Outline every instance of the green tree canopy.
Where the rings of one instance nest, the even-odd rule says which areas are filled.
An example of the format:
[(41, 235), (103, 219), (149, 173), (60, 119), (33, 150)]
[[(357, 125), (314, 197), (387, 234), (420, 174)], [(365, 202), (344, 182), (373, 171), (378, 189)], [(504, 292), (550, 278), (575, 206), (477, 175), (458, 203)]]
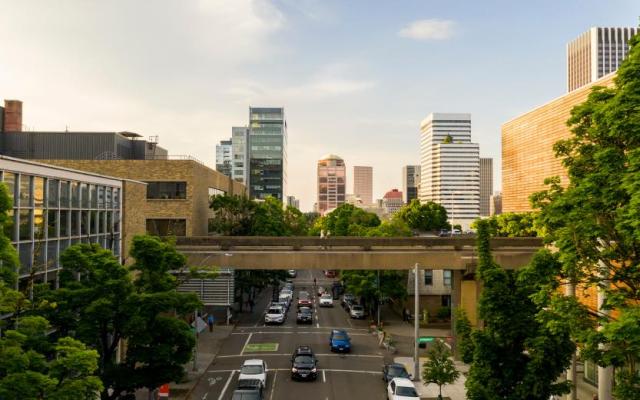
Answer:
[(445, 207), (433, 202), (429, 202), (422, 204), (417, 199), (413, 199), (410, 203), (404, 206), (394, 215), (394, 219), (398, 219), (404, 221), (410, 228), (423, 231), (432, 231), (449, 228), (447, 213)]
[[(488, 218), (482, 218), (488, 222), (490, 234), (497, 237), (537, 237), (542, 228), (536, 223), (537, 212), (526, 212), (518, 213), (512, 212), (492, 216)], [(472, 223), (471, 228), (477, 229), (477, 220)]]
[(17, 252), (11, 243), (11, 239), (6, 236), (5, 232), (11, 231), (14, 225), (13, 221), (8, 212), (12, 209), (13, 203), (6, 184), (0, 182), (0, 281), (5, 283), (8, 287), (13, 287), (17, 280), (17, 269), (19, 264)]
[(376, 214), (368, 212), (351, 204), (346, 203), (339, 206), (334, 210), (318, 220), (317, 222), (326, 233), (332, 236), (366, 236), (367, 228), (377, 227), (382, 223)]

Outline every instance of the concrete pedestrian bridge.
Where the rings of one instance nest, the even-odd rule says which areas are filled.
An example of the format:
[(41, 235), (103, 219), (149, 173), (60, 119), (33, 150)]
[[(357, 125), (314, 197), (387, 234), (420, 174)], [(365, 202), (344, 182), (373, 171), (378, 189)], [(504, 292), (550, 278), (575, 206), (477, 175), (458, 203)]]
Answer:
[[(401, 237), (395, 238), (377, 237), (373, 238), (357, 237), (332, 237), (328, 238), (308, 237), (206, 236), (208, 237), (181, 237), (177, 239), (177, 249), (188, 257), (190, 266), (219, 266), (243, 269), (409, 269), (417, 263), (423, 268), (472, 271), (477, 263), (476, 238), (471, 236), (443, 237)], [(519, 268), (528, 263), (535, 252), (543, 246), (541, 238), (493, 238), (490, 243), (495, 261), (505, 268)]]

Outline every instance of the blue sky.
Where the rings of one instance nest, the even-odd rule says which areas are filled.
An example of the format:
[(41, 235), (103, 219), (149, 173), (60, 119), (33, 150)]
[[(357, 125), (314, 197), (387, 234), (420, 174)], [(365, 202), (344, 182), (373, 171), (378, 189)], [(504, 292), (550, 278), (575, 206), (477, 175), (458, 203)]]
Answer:
[(473, 139), (481, 144), (481, 156), (494, 157), (495, 189), (500, 189), (500, 124), (566, 92), (565, 44), (591, 26), (637, 26), (640, 1), (623, 0), (504, 1), (242, 0), (71, 1), (0, 1), (0, 99), (14, 98), (24, 100), (24, 122), (31, 130), (132, 130), (146, 136), (159, 135), (161, 144), (173, 154), (190, 154), (213, 166), (216, 142), (230, 136), (232, 126), (246, 124), (249, 105), (285, 106), (289, 125), (289, 193), (301, 199), (302, 210), (310, 210), (315, 200), (315, 161), (325, 153), (337, 153), (345, 159), (349, 172), (348, 193), (352, 190), (351, 172), (354, 165), (374, 166), (374, 198), (401, 184), (401, 167), (419, 162), (419, 122), (430, 112), (471, 112), (473, 123)]

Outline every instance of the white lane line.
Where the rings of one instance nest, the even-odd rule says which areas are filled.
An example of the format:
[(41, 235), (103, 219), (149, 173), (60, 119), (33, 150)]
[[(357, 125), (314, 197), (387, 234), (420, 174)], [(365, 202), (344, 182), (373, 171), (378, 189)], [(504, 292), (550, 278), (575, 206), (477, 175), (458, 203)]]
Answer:
[(223, 388), (218, 399), (218, 400), (222, 400), (227, 389), (236, 371), (232, 371)]
[(326, 383), (326, 377), (325, 370), (322, 370), (322, 375), (323, 383)]
[(316, 326), (318, 328), (320, 328), (319, 324), (317, 321)]
[(273, 396), (276, 384), (276, 379), (278, 370), (275, 370), (274, 377), (270, 394), (270, 400), (273, 400)]
[(241, 355), (243, 355), (245, 350), (245, 349), (249, 343), (253, 334), (254, 333), (250, 333), (244, 345), (240, 354)]
[(335, 369), (324, 369), (322, 371), (347, 373), (360, 373), (367, 374), (382, 375), (382, 371), (373, 371), (355, 370)]
[[(287, 357), (291, 357), (291, 353), (252, 353), (244, 355), (245, 354), (231, 355), (222, 355), (215, 357), (220, 359), (225, 358), (230, 358), (253, 357), (265, 357), (269, 356), (280, 357), (286, 356)], [(345, 354), (323, 353), (316, 353), (316, 356), (331, 357), (354, 358), (384, 358), (383, 355), (357, 354)]]

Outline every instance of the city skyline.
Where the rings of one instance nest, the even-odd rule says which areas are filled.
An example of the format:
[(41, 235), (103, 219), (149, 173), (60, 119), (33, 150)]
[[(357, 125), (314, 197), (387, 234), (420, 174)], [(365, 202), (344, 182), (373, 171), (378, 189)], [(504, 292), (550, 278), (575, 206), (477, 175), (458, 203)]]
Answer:
[[(473, 141), (480, 144), (481, 156), (495, 159), (494, 190), (501, 190), (500, 125), (520, 114), (566, 92), (566, 44), (593, 26), (634, 26), (640, 5), (632, 1), (615, 1), (602, 8), (600, 1), (543, 2), (514, 5), (495, 2), (447, 4), (367, 2), (365, 19), (362, 14), (364, 2), (344, 4), (338, 1), (240, 1), (214, 6), (205, 2), (181, 3), (166, 1), (153, 4), (71, 2), (62, 7), (45, 2), (11, 2), (0, 16), (0, 33), (13, 39), (0, 45), (6, 60), (21, 60), (0, 65), (0, 98), (19, 99), (27, 104), (23, 118), (26, 129), (65, 131), (135, 131), (146, 137), (159, 135), (161, 145), (176, 154), (189, 154), (215, 167), (215, 144), (229, 137), (229, 129), (245, 120), (248, 105), (286, 107), (289, 126), (289, 176), (287, 194), (300, 198), (302, 210), (310, 211), (316, 195), (312, 179), (316, 159), (327, 151), (340, 153), (350, 165), (371, 165), (376, 171), (373, 198), (380, 198), (390, 187), (399, 187), (398, 170), (404, 165), (418, 163), (419, 122), (428, 112), (468, 112), (474, 115)], [(338, 148), (323, 148), (325, 142), (342, 143)], [(117, 29), (103, 30), (105, 23)], [(472, 68), (464, 61), (474, 59)], [(532, 79), (521, 80), (522, 73)]]

